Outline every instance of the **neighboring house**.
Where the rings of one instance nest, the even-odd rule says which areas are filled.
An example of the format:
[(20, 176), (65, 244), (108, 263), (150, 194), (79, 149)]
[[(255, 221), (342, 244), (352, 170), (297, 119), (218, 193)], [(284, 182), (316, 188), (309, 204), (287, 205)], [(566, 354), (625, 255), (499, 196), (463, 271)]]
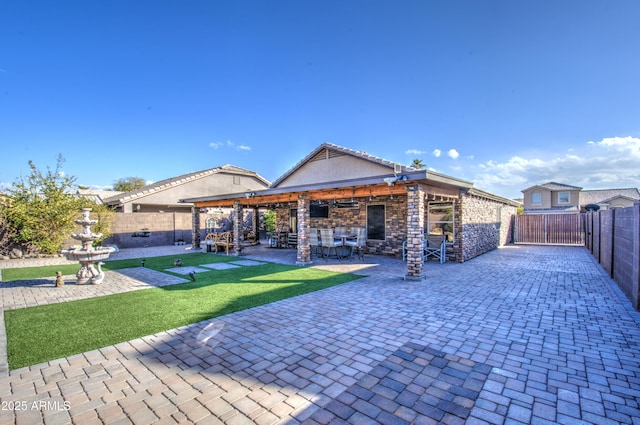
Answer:
[(633, 206), (636, 201), (640, 200), (640, 192), (635, 188), (595, 190), (584, 190), (580, 187), (553, 182), (549, 182), (522, 190), (524, 199), (524, 214), (573, 214), (586, 211), (586, 205), (597, 205), (599, 209), (607, 209)]
[[(193, 204), (180, 202), (182, 198), (214, 193), (244, 193), (248, 191), (263, 190), (269, 186), (269, 182), (253, 171), (230, 165), (224, 165), (219, 167), (187, 174), (153, 183), (142, 188), (118, 194), (102, 199), (103, 203), (118, 212), (111, 227), (112, 235), (103, 243), (125, 248), (166, 245), (176, 243), (191, 243)], [(223, 211), (219, 208), (214, 210), (205, 209), (197, 211), (198, 216), (202, 216), (202, 221), (212, 227), (227, 226), (232, 210)], [(249, 221), (254, 217), (248, 217)]]
[(524, 214), (555, 214), (580, 213), (580, 192), (583, 188), (554, 182), (549, 182), (540, 185), (536, 185), (523, 190), (522, 189), (523, 197)]
[(636, 188), (623, 188), (621, 189), (585, 190), (580, 193), (580, 204), (583, 211), (587, 205), (597, 205), (601, 211), (615, 208), (624, 208), (633, 206), (635, 202), (640, 201), (640, 191)]
[(269, 186), (269, 182), (255, 172), (231, 165), (224, 165), (219, 167), (191, 173), (157, 182), (131, 191), (122, 193), (103, 199), (104, 203), (112, 207), (115, 211), (124, 213), (143, 212), (186, 212), (191, 213), (192, 204), (179, 202), (181, 199), (200, 196), (207, 194), (242, 193), (249, 191), (265, 189)]
[[(297, 233), (297, 259), (299, 264), (310, 264), (309, 228), (339, 227), (365, 227), (367, 232), (367, 253), (402, 257), (403, 242), (407, 240), (407, 279), (420, 280), (423, 275), (422, 241), (426, 235), (435, 234), (446, 236), (448, 256), (450, 260), (462, 262), (510, 242), (511, 220), (519, 204), (514, 201), (473, 188), (473, 183), (428, 170), (420, 170), (394, 163), (362, 152), (327, 143), (319, 146), (278, 179), (267, 189), (244, 194), (211, 195), (183, 200), (199, 208), (218, 207), (232, 207), (236, 210), (235, 217), (242, 217), (242, 208), (269, 208), (276, 211), (279, 230)], [(199, 233), (193, 233), (193, 246), (200, 247)], [(234, 223), (234, 233), (241, 229), (242, 223)]]

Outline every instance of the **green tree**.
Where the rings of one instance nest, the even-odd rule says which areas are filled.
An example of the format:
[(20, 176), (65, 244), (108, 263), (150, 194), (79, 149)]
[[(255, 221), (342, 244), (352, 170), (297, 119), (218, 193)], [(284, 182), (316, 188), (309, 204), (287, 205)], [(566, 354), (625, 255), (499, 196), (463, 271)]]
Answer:
[(276, 227), (276, 212), (272, 210), (267, 210), (263, 215), (263, 217), (265, 228), (268, 232), (272, 232), (275, 231)]
[(40, 171), (33, 162), (29, 160), (30, 173), (28, 177), (16, 180), (8, 190), (9, 200), (0, 205), (0, 211), (8, 227), (14, 231), (13, 237), (15, 242), (24, 246), (28, 249), (50, 254), (59, 252), (64, 242), (76, 225), (74, 221), (80, 206), (79, 200), (73, 193), (75, 178), (68, 176), (62, 172), (63, 157), (59, 155), (57, 159), (57, 164), (54, 171), (48, 168), (46, 172)]
[(121, 178), (114, 182), (113, 189), (115, 191), (119, 191), (126, 192), (144, 187), (146, 184), (145, 180), (139, 177), (127, 177), (125, 178)]
[(419, 169), (425, 168), (425, 164), (423, 163), (421, 159), (416, 159), (418, 158), (414, 159), (411, 165), (412, 168)]

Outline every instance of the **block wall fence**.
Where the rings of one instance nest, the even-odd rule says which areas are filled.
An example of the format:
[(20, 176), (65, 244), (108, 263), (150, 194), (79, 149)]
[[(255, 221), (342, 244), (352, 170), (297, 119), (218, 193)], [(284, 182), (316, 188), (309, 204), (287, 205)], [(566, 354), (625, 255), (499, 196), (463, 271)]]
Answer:
[[(183, 242), (187, 245), (192, 245), (192, 235), (193, 217), (190, 212), (152, 213), (140, 212), (136, 213), (116, 213), (111, 229), (112, 235), (103, 242), (104, 245), (115, 245), (121, 248), (136, 248), (140, 247), (170, 245)], [(232, 214), (228, 213), (222, 214), (214, 214), (200, 213), (201, 240), (205, 239), (206, 233), (205, 224), (208, 218), (216, 218), (216, 227), (225, 230), (233, 230), (233, 223)], [(70, 237), (65, 243), (66, 248), (80, 243)], [(244, 220), (252, 220), (252, 212), (247, 209), (244, 213)]]
[(586, 246), (608, 274), (617, 284), (630, 300), (635, 309), (639, 310), (640, 268), (640, 202), (636, 202), (633, 207), (621, 208), (587, 213), (585, 221)]

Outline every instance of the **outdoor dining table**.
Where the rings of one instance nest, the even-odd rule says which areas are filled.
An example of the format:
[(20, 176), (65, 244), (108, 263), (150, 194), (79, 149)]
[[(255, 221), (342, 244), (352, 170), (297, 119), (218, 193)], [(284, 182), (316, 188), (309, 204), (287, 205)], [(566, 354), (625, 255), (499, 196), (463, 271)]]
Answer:
[(357, 234), (353, 233), (335, 233), (334, 235), (334, 239), (341, 239), (342, 241), (342, 254), (341, 258), (345, 258), (347, 256), (345, 253), (346, 249), (345, 249), (347, 245), (346, 244), (347, 239), (357, 238)]

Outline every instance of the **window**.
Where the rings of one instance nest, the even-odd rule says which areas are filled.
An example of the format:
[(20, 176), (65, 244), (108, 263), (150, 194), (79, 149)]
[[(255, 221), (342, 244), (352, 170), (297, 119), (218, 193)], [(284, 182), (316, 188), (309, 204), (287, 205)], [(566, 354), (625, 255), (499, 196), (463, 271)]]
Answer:
[(558, 192), (558, 203), (561, 204), (565, 204), (570, 203), (570, 192), (566, 191), (562, 192)]
[(207, 219), (206, 217), (205, 225), (207, 233), (213, 233), (216, 227), (216, 219), (212, 217), (208, 217)]
[(297, 233), (298, 229), (297, 228), (297, 209), (290, 209), (289, 231), (289, 232), (293, 233)]
[(385, 240), (386, 236), (385, 223), (385, 205), (367, 205), (367, 231), (368, 239), (379, 240)]
[(445, 203), (428, 203), (428, 209), (427, 226), (428, 234), (435, 235), (446, 235), (446, 239), (448, 243), (452, 243), (454, 240), (454, 204), (450, 202)]
[(542, 193), (540, 192), (533, 192), (531, 195), (531, 204), (534, 205), (542, 205)]
[(240, 176), (238, 175), (233, 175), (233, 184), (235, 185), (239, 185), (240, 183)]

